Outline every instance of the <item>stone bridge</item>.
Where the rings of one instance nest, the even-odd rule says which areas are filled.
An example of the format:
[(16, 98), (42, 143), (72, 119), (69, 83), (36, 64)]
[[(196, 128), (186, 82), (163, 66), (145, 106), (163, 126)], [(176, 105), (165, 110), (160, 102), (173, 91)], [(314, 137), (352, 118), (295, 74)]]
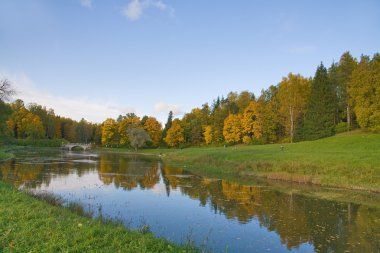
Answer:
[(73, 148), (78, 147), (82, 148), (84, 151), (87, 150), (91, 149), (91, 144), (75, 143), (67, 143), (69, 144), (62, 145), (62, 149), (69, 150), (70, 152)]

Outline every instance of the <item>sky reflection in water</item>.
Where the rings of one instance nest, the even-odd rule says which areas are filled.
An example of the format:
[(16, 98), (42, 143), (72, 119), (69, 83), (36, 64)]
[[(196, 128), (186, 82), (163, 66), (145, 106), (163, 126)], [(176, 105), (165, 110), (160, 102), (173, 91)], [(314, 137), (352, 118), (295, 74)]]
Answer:
[(41, 191), (47, 191), (60, 195), (66, 200), (82, 203), (86, 210), (97, 216), (101, 215), (120, 220), (127, 226), (135, 229), (147, 224), (152, 232), (157, 235), (179, 243), (193, 241), (199, 246), (219, 252), (262, 252), (378, 252), (380, 248), (380, 210), (362, 205), (317, 199), (295, 194), (287, 194), (276, 191), (270, 187), (256, 186), (249, 186), (223, 180), (205, 178), (188, 173), (181, 168), (174, 168), (166, 165), (154, 158), (113, 153), (78, 153), (54, 151), (23, 151), (16, 154), (16, 159), (1, 164), (0, 175), (4, 180), (12, 182), (16, 185)]

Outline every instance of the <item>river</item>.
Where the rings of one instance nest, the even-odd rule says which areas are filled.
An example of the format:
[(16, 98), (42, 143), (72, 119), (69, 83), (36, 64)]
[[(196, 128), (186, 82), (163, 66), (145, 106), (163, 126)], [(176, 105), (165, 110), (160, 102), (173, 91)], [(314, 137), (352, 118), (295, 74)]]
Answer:
[[(310, 196), (302, 193), (307, 187), (292, 186), (286, 191), (282, 191), (270, 184), (262, 183), (241, 183), (213, 178), (202, 177), (191, 173), (182, 168), (166, 165), (156, 157), (107, 152), (71, 152), (54, 149), (28, 149), (15, 152), (15, 158), (0, 164), (0, 178), (11, 183), (20, 188), (40, 192), (49, 192), (61, 197), (67, 202), (76, 202), (81, 204), (85, 210), (95, 216), (102, 216), (123, 222), (128, 228), (149, 230), (156, 235), (177, 243), (193, 243), (200, 248), (217, 252), (380, 252), (380, 206), (340, 200), (331, 200), (339, 191), (327, 191), (331, 198)], [(379, 194), (368, 194), (367, 198), (378, 200)]]

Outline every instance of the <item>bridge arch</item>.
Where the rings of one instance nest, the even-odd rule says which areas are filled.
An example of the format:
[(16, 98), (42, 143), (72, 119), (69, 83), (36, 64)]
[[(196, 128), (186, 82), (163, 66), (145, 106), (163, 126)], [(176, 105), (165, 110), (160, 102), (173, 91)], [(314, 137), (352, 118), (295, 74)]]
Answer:
[(75, 148), (81, 148), (85, 151), (91, 149), (91, 145), (90, 144), (74, 143), (69, 143), (64, 145), (63, 144), (62, 149), (63, 149), (71, 151), (72, 150)]

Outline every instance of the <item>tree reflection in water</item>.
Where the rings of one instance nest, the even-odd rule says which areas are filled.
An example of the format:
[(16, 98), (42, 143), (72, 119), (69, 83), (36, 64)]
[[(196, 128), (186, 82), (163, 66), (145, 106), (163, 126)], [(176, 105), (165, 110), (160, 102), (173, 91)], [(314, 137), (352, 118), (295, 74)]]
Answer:
[(192, 175), (181, 168), (166, 166), (156, 159), (144, 156), (123, 155), (115, 153), (100, 153), (95, 155), (83, 153), (62, 153), (55, 151), (45, 153), (18, 153), (15, 159), (0, 164), (0, 177), (5, 181), (12, 182), (16, 187), (38, 188), (44, 185), (49, 185), (54, 178), (62, 178), (74, 173), (79, 176), (85, 175), (91, 172), (97, 172), (99, 178), (103, 184), (130, 191), (137, 188), (142, 189), (152, 189), (161, 182), (165, 185), (166, 196), (170, 197), (171, 192), (176, 190), (194, 200), (199, 201), (200, 205), (205, 207), (209, 206), (215, 212), (223, 215), (230, 220), (235, 220), (242, 224), (247, 224), (255, 220), (259, 221), (260, 225), (279, 235), (282, 244), (289, 250), (298, 248), (302, 244), (307, 243), (314, 246), (316, 252), (380, 252), (380, 210), (363, 205), (332, 201), (309, 197), (298, 194), (289, 194), (273, 190), (269, 187), (265, 187), (250, 185), (243, 185), (238, 183)]

